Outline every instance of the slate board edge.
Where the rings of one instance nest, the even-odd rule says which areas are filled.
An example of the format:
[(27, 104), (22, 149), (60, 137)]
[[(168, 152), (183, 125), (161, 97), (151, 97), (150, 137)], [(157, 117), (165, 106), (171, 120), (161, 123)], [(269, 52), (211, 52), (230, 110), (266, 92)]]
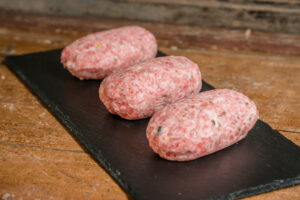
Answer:
[(287, 188), (285, 187), (294, 186), (300, 184), (300, 176), (298, 176), (293, 178), (281, 180), (276, 180), (266, 184), (257, 186), (255, 187), (245, 189), (234, 192), (235, 193), (226, 194), (220, 197), (209, 199), (212, 200), (223, 200), (228, 199), (230, 200), (243, 198), (251, 196), (268, 192), (278, 189)]
[[(14, 58), (20, 56), (7, 56), (2, 63), (6, 65), (31, 91), (31, 92), (41, 100), (41, 103), (45, 105), (53, 115), (57, 117), (68, 130), (74, 135), (78, 142), (84, 146), (91, 154), (95, 159), (116, 182), (132, 197), (137, 200), (141, 200), (144, 199), (142, 195), (132, 189), (130, 185), (120, 177), (117, 170), (107, 162), (106, 158), (102, 155), (101, 151), (96, 151), (94, 147), (87, 142), (85, 137), (76, 129), (76, 125), (67, 117), (63, 113), (57, 106), (53, 104), (47, 99), (47, 95), (43, 93), (43, 91), (39, 89), (39, 87), (32, 84), (30, 80), (26, 78), (23, 74), (14, 69), (13, 65), (18, 66), (18, 64), (14, 62)], [(254, 195), (272, 191), (278, 189), (300, 184), (300, 176), (298, 176), (293, 178), (281, 180), (276, 180), (266, 184), (253, 187), (241, 190), (231, 193), (220, 196), (210, 198), (209, 200), (222, 200), (242, 198), (252, 196)], [(288, 141), (292, 144), (298, 147), (297, 145), (283, 136), (277, 131), (272, 129), (273, 131), (278, 133), (280, 137)], [(57, 51), (56, 49), (51, 51)], [(161, 55), (165, 55), (163, 52)], [(269, 125), (262, 121), (265, 124)]]

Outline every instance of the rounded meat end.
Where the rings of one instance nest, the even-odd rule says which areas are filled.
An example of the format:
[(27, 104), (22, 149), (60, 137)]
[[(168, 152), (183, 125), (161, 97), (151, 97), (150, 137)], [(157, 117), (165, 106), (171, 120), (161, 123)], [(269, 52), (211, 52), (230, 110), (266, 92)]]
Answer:
[(99, 96), (101, 100), (110, 113), (117, 114), (122, 117), (130, 120), (146, 118), (151, 116), (155, 111), (159, 110), (165, 106), (178, 100), (199, 92), (202, 86), (201, 75), (198, 65), (186, 58), (181, 56), (165, 56), (167, 57), (154, 58), (138, 64), (116, 71), (105, 78), (102, 82), (99, 89)]
[(132, 65), (155, 57), (157, 53), (157, 45), (156, 40), (152, 33), (145, 29), (137, 26), (128, 26), (95, 33), (88, 35), (77, 40), (63, 49), (61, 56), (61, 62), (65, 68), (69, 70), (71, 74), (81, 79), (101, 79), (103, 78), (117, 69), (130, 66)]
[(200, 93), (172, 104), (170, 104), (154, 114), (148, 124), (146, 133), (150, 148), (156, 153), (167, 160), (180, 161), (186, 161), (196, 159), (223, 149), (243, 139), (255, 124), (258, 118), (258, 112), (255, 103), (246, 96), (241, 93), (227, 89), (217, 89)]

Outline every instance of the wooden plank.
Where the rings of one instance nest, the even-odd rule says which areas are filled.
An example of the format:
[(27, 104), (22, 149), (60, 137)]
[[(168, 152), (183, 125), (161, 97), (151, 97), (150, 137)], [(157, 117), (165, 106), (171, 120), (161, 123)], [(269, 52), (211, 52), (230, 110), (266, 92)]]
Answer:
[(298, 0), (249, 0), (255, 2), (270, 3), (285, 4), (293, 5), (296, 4), (300, 4), (300, 1)]
[(0, 14), (0, 37), (7, 38), (9, 36), (14, 37), (10, 39), (29, 41), (28, 42), (36, 41), (44, 45), (62, 46), (76, 38), (92, 32), (109, 29), (121, 26), (130, 25), (138, 25), (149, 29), (156, 37), (160, 46), (170, 46), (174, 45), (178, 47), (202, 49), (207, 49), (207, 48), (240, 52), (245, 52), (282, 55), (292, 55), (296, 56), (300, 55), (300, 35), (255, 32), (250, 30), (231, 30), (199, 27), (180, 25), (162, 24), (128, 20), (96, 19), (98, 18), (46, 16), (2, 11)]
[(285, 136), (285, 137), (293, 142), (299, 146), (300, 146), (300, 134), (298, 132), (294, 132), (280, 131), (281, 134)]
[[(18, 146), (10, 144), (0, 144), (0, 195), (1, 199), (50, 199), (79, 199), (116, 200), (114, 199), (123, 200), (128, 199), (126, 194), (122, 190), (110, 177), (105, 171), (94, 162), (89, 155), (85, 153), (63, 152), (50, 149), (37, 149), (26, 145), (22, 146)], [(12, 198), (4, 198), (5, 195)]]
[(300, 185), (292, 187), (283, 189), (282, 189), (272, 192), (261, 194), (254, 196), (246, 198), (241, 199), (244, 200), (281, 200), (295, 200), (300, 198)]
[(45, 148), (43, 149), (53, 148), (59, 150), (79, 152), (84, 152), (77, 142), (73, 139), (71, 135), (67, 133), (65, 129), (55, 118), (31, 93), (6, 67), (0, 65), (0, 112), (2, 117), (0, 119), (0, 144), (28, 145), (34, 148)]
[(35, 13), (70, 16), (88, 16), (105, 17), (119, 19), (123, 19), (142, 20), (152, 22), (205, 26), (210, 27), (220, 27), (246, 29), (251, 29), (260, 31), (293, 33), (296, 34), (300, 32), (300, 6), (298, 2), (294, 1), (289, 1), (285, 2), (281, 1), (232, 1), (216, 0), (208, 1), (186, 0), (184, 1), (178, 0), (103, 0), (99, 1), (93, 0), (83, 2), (80, 0), (73, 0), (72, 3), (65, 1), (53, 1), (29, 0), (25, 3), (17, 0), (2, 0), (0, 3), (0, 8), (11, 10)]
[(279, 6), (277, 6), (279, 2), (269, 1), (268, 3), (261, 1), (259, 3), (255, 1), (247, 1), (249, 0), (243, 1), (242, 0), (236, 1), (230, 1), (210, 0), (211, 1), (205, 0), (200, 1), (196, 0), (184, 0), (186, 1), (178, 0), (119, 0), (119, 2), (123, 2), (146, 3), (154, 3), (158, 4), (177, 5), (185, 5), (201, 7), (213, 8), (217, 8), (221, 9), (224, 8), (236, 10), (262, 11), (268, 12), (267, 11), (283, 13), (300, 14), (300, 10), (296, 7), (290, 5), (299, 5), (300, 3), (298, 2), (285, 2), (281, 1)]
[(75, 37), (70, 34), (65, 36), (58, 36), (48, 32), (42, 32), (38, 31), (32, 32), (22, 30), (10, 29), (0, 26), (0, 55), (4, 56), (7, 55), (18, 55), (31, 52), (45, 51), (50, 49), (61, 48), (72, 41), (79, 37), (78, 35)]

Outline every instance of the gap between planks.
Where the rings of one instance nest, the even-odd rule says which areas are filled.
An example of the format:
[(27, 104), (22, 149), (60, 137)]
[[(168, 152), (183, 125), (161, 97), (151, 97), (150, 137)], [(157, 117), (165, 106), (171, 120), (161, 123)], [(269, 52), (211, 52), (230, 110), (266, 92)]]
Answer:
[(21, 147), (30, 148), (34, 149), (34, 148), (43, 150), (58, 151), (62, 152), (77, 153), (83, 153), (87, 154), (88, 153), (83, 150), (70, 150), (64, 149), (54, 148), (44, 147), (33, 145), (20, 144), (14, 143), (4, 142), (0, 142), (0, 145), (18, 146)]
[(284, 130), (276, 129), (277, 131), (290, 133), (299, 134), (300, 134), (300, 132), (298, 131), (294, 131)]
[[(251, 53), (247, 53), (230, 51), (217, 51), (204, 49), (190, 48), (178, 48), (178, 50), (189, 51), (196, 51), (200, 53), (198, 54), (204, 53), (212, 55), (223, 55), (227, 56), (229, 55), (241, 57), (254, 58), (266, 58), (279, 61), (299, 61), (300, 63), (300, 57), (285, 56), (273, 55), (264, 55)], [(0, 53), (0, 57), (15, 56), (20, 56), (33, 53), (39, 53), (37, 52), (27, 52), (29, 53), (21, 54), (14, 54), (4, 53)], [(165, 46), (161, 45), (160, 48), (168, 48), (172, 49), (172, 46)], [(51, 49), (45, 50), (45, 52), (48, 51), (59, 49), (61, 48), (53, 48), (55, 49)], [(0, 64), (3, 64), (3, 60), (1, 63)]]

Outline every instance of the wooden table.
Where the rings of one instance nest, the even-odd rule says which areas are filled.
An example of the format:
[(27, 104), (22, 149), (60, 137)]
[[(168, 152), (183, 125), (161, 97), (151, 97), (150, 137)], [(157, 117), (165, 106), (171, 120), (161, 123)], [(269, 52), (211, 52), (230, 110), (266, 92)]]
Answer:
[[(8, 55), (16, 55), (64, 47), (75, 39), (88, 33), (124, 25), (133, 24), (144, 26), (154, 33), (157, 38), (160, 50), (170, 55), (181, 55), (186, 56), (199, 64), (204, 79), (217, 88), (231, 88), (243, 92), (256, 102), (260, 113), (260, 118), (268, 123), (286, 137), (300, 146), (300, 36), (294, 35), (263, 33), (254, 32), (250, 30), (229, 30), (178, 25), (156, 24), (145, 22), (103, 19), (55, 17), (1, 12), (0, 17), (0, 62)], [(121, 200), (130, 198), (75, 140), (71, 135), (6, 66), (0, 65), (0, 197), (7, 200), (12, 199), (85, 199)], [(300, 186), (295, 186), (247, 198), (247, 200), (300, 199)]]

